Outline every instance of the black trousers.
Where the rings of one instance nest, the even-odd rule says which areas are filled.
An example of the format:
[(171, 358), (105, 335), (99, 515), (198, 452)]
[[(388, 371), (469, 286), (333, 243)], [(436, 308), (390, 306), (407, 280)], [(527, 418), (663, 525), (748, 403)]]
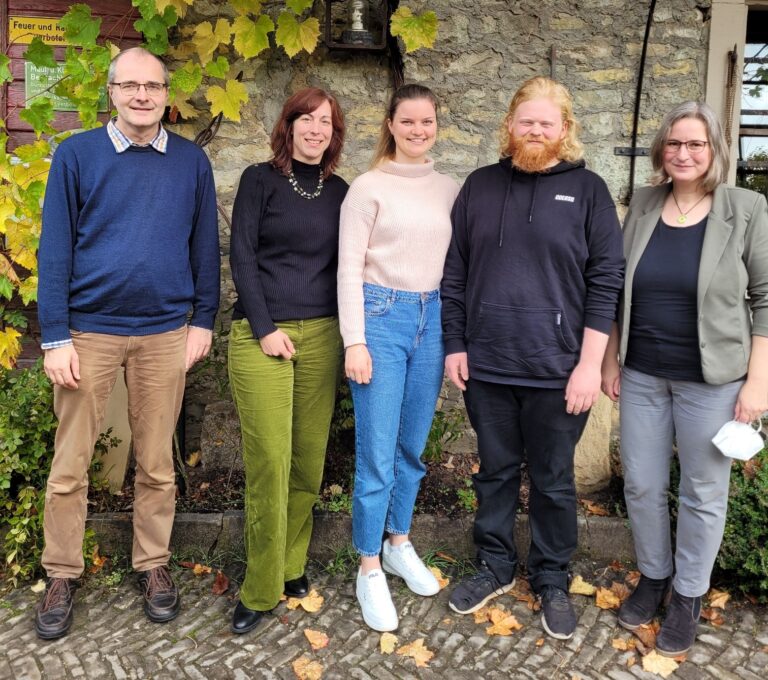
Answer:
[(486, 562), (501, 583), (509, 583), (514, 578), (518, 560), (514, 539), (514, 527), (519, 495), (522, 462), (526, 456), (530, 479), (529, 514), (531, 541), (527, 564), (530, 583), (534, 592), (539, 592), (547, 584), (568, 590), (568, 564), (577, 545), (576, 499), (573, 466), (575, 447), (586, 425), (588, 414), (571, 415), (566, 412), (564, 390), (507, 385), (469, 379), (464, 397), (470, 421), (477, 434), (480, 468), (473, 478), (478, 504), (473, 535), (478, 557)]

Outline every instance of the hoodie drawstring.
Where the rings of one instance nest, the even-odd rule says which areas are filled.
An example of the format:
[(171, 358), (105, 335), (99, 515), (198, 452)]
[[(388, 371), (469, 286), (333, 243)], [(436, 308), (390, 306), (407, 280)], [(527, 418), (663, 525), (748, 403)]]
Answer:
[(511, 194), (512, 181), (513, 179), (511, 176), (507, 184), (503, 205), (499, 227), (499, 248), (501, 248), (503, 244), (503, 237), (505, 220), (507, 209), (508, 202)]
[(540, 174), (536, 174), (535, 177), (534, 185), (531, 202), (529, 210), (529, 214), (528, 223), (530, 224), (532, 221), (533, 213), (535, 205), (538, 186)]

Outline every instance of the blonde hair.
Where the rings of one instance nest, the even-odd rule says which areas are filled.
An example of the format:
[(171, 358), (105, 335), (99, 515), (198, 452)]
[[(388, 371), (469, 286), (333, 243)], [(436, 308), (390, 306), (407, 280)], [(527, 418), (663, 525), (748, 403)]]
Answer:
[(381, 127), (378, 141), (370, 167), (374, 168), (384, 160), (394, 158), (396, 151), (396, 146), (394, 138), (389, 128), (388, 123), (393, 120), (399, 105), (405, 100), (425, 99), (431, 102), (434, 107), (436, 117), (438, 108), (438, 101), (432, 90), (425, 86), (417, 84), (406, 84), (398, 88), (393, 94), (389, 102)]
[(537, 76), (526, 81), (517, 91), (510, 102), (507, 114), (503, 120), (500, 130), (500, 152), (502, 157), (509, 157), (512, 151), (511, 146), (511, 136), (509, 130), (509, 123), (513, 118), (518, 107), (523, 103), (531, 100), (543, 98), (550, 99), (555, 105), (559, 107), (566, 134), (563, 139), (559, 156), (561, 160), (575, 162), (583, 159), (583, 146), (578, 139), (578, 133), (581, 129), (573, 113), (573, 100), (567, 88), (562, 84), (547, 77)]
[(655, 186), (663, 184), (669, 181), (670, 177), (665, 170), (663, 162), (665, 146), (672, 128), (678, 121), (689, 118), (699, 120), (704, 124), (712, 155), (710, 166), (700, 182), (701, 188), (709, 194), (719, 185), (727, 181), (730, 159), (730, 155), (721, 124), (716, 114), (710, 106), (703, 102), (687, 101), (675, 107), (665, 116), (652, 144), (650, 153), (653, 171), (648, 183)]

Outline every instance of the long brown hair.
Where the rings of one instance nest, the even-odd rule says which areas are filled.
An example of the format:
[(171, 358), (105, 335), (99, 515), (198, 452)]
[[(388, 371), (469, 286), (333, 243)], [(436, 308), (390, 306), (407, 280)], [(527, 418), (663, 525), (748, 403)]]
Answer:
[(295, 120), (301, 116), (313, 112), (327, 100), (331, 108), (333, 133), (329, 147), (324, 152), (321, 163), (324, 178), (328, 179), (338, 165), (345, 137), (345, 125), (343, 113), (335, 97), (324, 89), (311, 87), (300, 90), (289, 97), (285, 102), (280, 115), (271, 133), (270, 144), (273, 152), (272, 165), (284, 175), (288, 175), (292, 169), (293, 151), (293, 142), (292, 127)]
[(374, 169), (382, 160), (395, 158), (396, 146), (394, 138), (389, 129), (388, 123), (393, 120), (398, 107), (404, 100), (426, 99), (433, 104), (437, 117), (438, 103), (436, 96), (428, 87), (417, 84), (407, 84), (398, 88), (392, 95), (384, 118), (381, 127), (379, 138), (370, 167)]

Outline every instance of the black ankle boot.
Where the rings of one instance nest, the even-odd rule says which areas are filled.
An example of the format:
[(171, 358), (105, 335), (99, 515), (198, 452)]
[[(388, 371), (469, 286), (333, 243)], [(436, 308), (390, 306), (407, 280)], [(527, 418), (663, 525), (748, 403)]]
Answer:
[(668, 592), (670, 587), (671, 577), (660, 579), (652, 579), (641, 574), (640, 579), (635, 589), (628, 599), (623, 602), (618, 613), (618, 621), (621, 626), (629, 630), (634, 630), (641, 626), (650, 622), (653, 618)]
[(692, 646), (696, 638), (697, 626), (701, 611), (701, 597), (687, 597), (680, 594), (673, 588), (670, 603), (667, 608), (667, 614), (656, 640), (656, 651), (663, 656), (674, 657), (687, 653)]

